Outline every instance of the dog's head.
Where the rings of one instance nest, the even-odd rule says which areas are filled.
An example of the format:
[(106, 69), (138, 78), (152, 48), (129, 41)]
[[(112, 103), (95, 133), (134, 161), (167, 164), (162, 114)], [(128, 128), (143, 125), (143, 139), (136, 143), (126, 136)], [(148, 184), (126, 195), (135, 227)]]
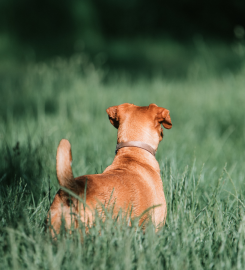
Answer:
[(133, 104), (125, 103), (121, 105), (109, 107), (106, 111), (109, 117), (111, 124), (118, 129), (117, 143), (132, 141), (140, 141), (146, 143), (150, 145), (155, 149), (157, 149), (159, 143), (163, 137), (163, 130), (161, 124), (167, 129), (171, 129), (172, 125), (170, 115), (168, 110), (153, 104), (144, 107), (136, 106)]

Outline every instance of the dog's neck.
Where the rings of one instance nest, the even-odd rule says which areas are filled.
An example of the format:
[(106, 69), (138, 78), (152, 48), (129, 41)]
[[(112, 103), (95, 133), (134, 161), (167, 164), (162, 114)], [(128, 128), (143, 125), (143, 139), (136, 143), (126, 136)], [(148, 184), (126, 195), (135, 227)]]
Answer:
[(148, 144), (138, 141), (127, 141), (129, 142), (124, 142), (117, 144), (115, 152), (116, 155), (117, 153), (117, 152), (120, 148), (127, 147), (137, 147), (145, 150), (149, 152), (155, 157), (156, 151), (157, 150), (155, 150)]

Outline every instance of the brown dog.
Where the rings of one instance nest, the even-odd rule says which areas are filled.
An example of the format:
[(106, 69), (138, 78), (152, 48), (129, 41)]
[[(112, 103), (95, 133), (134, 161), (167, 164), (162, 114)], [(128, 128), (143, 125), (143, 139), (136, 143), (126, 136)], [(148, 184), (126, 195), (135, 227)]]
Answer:
[(72, 221), (77, 228), (79, 219), (90, 227), (93, 223), (95, 209), (102, 212), (102, 203), (105, 207), (114, 204), (113, 213), (117, 214), (120, 209), (126, 210), (130, 209), (131, 217), (140, 217), (140, 225), (147, 215), (140, 216), (143, 212), (152, 207), (150, 211), (150, 215), (155, 226), (163, 225), (166, 219), (167, 209), (160, 172), (159, 164), (155, 158), (155, 153), (159, 143), (163, 137), (163, 131), (161, 124), (168, 130), (172, 127), (171, 119), (168, 110), (151, 103), (148, 107), (141, 107), (126, 103), (121, 105), (110, 107), (106, 110), (112, 125), (118, 129), (116, 155), (112, 164), (106, 168), (102, 174), (79, 176), (81, 177), (74, 178), (71, 167), (72, 160), (70, 143), (66, 140), (61, 140), (57, 150), (57, 177), (60, 185), (71, 191), (81, 197), (86, 198), (86, 205), (85, 210), (82, 204), (77, 198), (71, 197), (63, 190), (58, 191), (51, 206), (48, 218), (55, 232), (59, 234), (62, 218), (64, 218), (67, 228), (71, 227)]

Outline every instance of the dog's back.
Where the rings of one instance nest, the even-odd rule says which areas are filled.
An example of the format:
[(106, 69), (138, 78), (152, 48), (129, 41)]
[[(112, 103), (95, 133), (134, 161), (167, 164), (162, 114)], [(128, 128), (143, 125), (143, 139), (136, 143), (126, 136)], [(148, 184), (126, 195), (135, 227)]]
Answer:
[[(62, 218), (66, 219), (66, 227), (70, 228), (72, 221), (77, 227), (77, 218), (86, 223), (90, 226), (93, 221), (94, 209), (103, 212), (103, 207), (99, 206), (113, 207), (114, 215), (118, 213), (119, 209), (126, 211), (130, 210), (133, 217), (140, 217), (148, 208), (155, 208), (148, 211), (151, 217), (156, 226), (164, 223), (166, 218), (167, 210), (161, 177), (159, 165), (153, 154), (142, 147), (125, 147), (118, 150), (113, 162), (102, 174), (81, 176), (76, 178), (73, 177), (71, 165), (72, 161), (71, 148), (69, 141), (62, 139), (57, 150), (57, 177), (60, 185), (70, 190), (81, 197), (86, 198), (86, 208), (82, 207), (78, 200), (69, 196), (65, 191), (61, 190), (56, 194), (54, 201), (50, 209), (51, 224), (57, 233), (59, 230)], [(153, 104), (148, 107), (138, 107), (131, 104), (124, 104), (119, 106), (110, 107), (107, 111), (110, 121), (118, 130), (118, 143), (125, 141), (138, 141), (148, 144), (149, 148), (156, 149), (163, 136), (161, 125), (169, 129), (172, 125), (168, 110), (158, 107)], [(148, 216), (144, 214), (141, 218), (140, 223)], [(76, 213), (71, 215), (71, 211)]]

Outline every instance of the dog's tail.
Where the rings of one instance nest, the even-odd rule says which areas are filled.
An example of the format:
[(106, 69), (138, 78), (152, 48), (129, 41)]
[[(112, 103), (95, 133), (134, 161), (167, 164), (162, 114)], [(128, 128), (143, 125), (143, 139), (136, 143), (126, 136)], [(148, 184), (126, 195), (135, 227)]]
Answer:
[(57, 147), (56, 166), (57, 176), (60, 186), (62, 186), (76, 193), (77, 193), (77, 186), (75, 181), (74, 178), (71, 166), (72, 164), (72, 159), (71, 146), (68, 140), (64, 139), (62, 139), (59, 144), (58, 149)]

